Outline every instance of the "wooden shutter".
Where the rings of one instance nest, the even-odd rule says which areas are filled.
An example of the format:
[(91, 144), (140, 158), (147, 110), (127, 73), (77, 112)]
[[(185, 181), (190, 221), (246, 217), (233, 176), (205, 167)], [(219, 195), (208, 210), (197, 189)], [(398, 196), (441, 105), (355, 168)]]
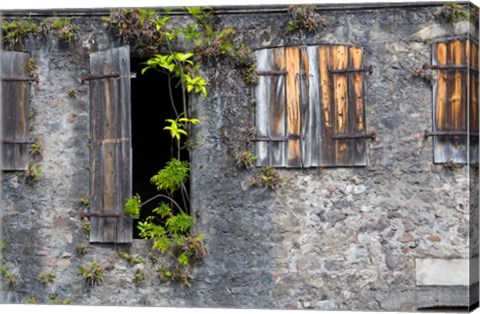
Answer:
[(324, 137), (325, 142), (334, 141), (334, 144), (329, 142), (329, 148), (333, 150), (323, 161), (325, 166), (365, 166), (367, 162), (366, 157), (366, 139), (367, 137), (365, 125), (364, 96), (364, 81), (363, 76), (366, 70), (362, 68), (363, 58), (363, 50), (359, 48), (337, 45), (329, 47), (329, 60), (331, 77), (328, 85), (332, 85), (333, 110), (330, 111), (330, 123), (332, 128), (330, 137)]
[(471, 66), (469, 87), (470, 93), (470, 98), (469, 105), (470, 103), (469, 114), (470, 137), (469, 141), (470, 147), (469, 149), (470, 153), (470, 164), (477, 164), (479, 161), (478, 157), (479, 153), (479, 135), (478, 137), (479, 129), (479, 110), (478, 106), (479, 94), (479, 71), (478, 73), (479, 65), (479, 57), (478, 42), (471, 40), (468, 42), (470, 45), (470, 66)]
[(434, 121), (433, 125), (434, 145), (434, 163), (445, 163), (449, 162), (458, 163), (467, 163), (467, 97), (469, 70), (467, 63), (468, 55), (466, 47), (469, 41), (457, 39), (445, 42), (434, 43), (433, 48), (433, 57), (432, 68), (438, 70), (437, 79), (433, 86), (434, 106)]
[(257, 165), (265, 165), (279, 167), (353, 166), (366, 166), (365, 120), (363, 91), (364, 85), (362, 66), (362, 49), (344, 46), (302, 46), (257, 50), (257, 71), (260, 76), (259, 83), (256, 88), (256, 124), (259, 134), (256, 150), (258, 158)]
[(131, 113), (130, 78), (130, 60), (129, 47), (127, 46), (102, 52), (92, 53), (90, 57), (90, 71), (91, 129), (92, 142), (91, 153), (91, 227), (90, 242), (103, 242), (128, 243), (132, 241), (132, 220), (123, 214), (126, 200), (131, 197), (132, 190), (131, 149)]
[(30, 79), (28, 76), (28, 70), (29, 54), (25, 53), (8, 51), (0, 51), (1, 61), (2, 95), (2, 130), (3, 134), (2, 161), (2, 170), (28, 170), (30, 144), (29, 139), (29, 113)]

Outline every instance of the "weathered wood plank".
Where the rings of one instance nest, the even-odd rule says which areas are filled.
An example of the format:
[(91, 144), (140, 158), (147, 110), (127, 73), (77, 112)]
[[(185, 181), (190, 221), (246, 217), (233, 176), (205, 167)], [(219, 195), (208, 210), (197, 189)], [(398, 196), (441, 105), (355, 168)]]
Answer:
[[(352, 134), (365, 134), (365, 120), (363, 90), (364, 85), (362, 73), (355, 73), (349, 76), (349, 133)], [(350, 159), (350, 165), (355, 166), (366, 166), (367, 161), (366, 158), (366, 140), (363, 139), (350, 140), (350, 150), (351, 154)], [(350, 67), (359, 68), (362, 66), (362, 59), (363, 49), (351, 47), (350, 50)]]
[(309, 111), (308, 124), (306, 136), (309, 140), (309, 143), (310, 167), (316, 167), (320, 166), (321, 135), (321, 89), (319, 59), (319, 46), (308, 46), (308, 52), (309, 74), (308, 79), (310, 88), (309, 89), (308, 100), (309, 102), (308, 107)]
[[(479, 112), (478, 108), (479, 88), (479, 79), (478, 72), (469, 71), (470, 89), (470, 108), (469, 117), (470, 133), (479, 133)], [(478, 143), (479, 139), (478, 137), (470, 136), (469, 142), (470, 146), (470, 164), (478, 163), (479, 147)], [(471, 68), (475, 68), (478, 69), (478, 47), (475, 42), (469, 42), (470, 47), (465, 49), (470, 52), (469, 59)]]
[(300, 57), (300, 126), (300, 135), (301, 157), (301, 165), (306, 168), (311, 167), (311, 145), (310, 122), (310, 77), (310, 68), (308, 50), (306, 46), (299, 47)]
[[(462, 131), (467, 131), (467, 112), (466, 108), (467, 102), (467, 79), (468, 71), (462, 70), (457, 70), (451, 75), (454, 75), (454, 88), (451, 95), (449, 94), (451, 105), (451, 125), (453, 130)], [(467, 138), (464, 136), (455, 136), (450, 141), (450, 149), (451, 153), (450, 160), (457, 163), (467, 163)], [(451, 53), (453, 54), (452, 58), (455, 65), (466, 64), (465, 51), (465, 41), (458, 40), (449, 44)]]
[(335, 111), (333, 107), (333, 102), (332, 89), (333, 91), (332, 80), (329, 71), (333, 66), (331, 55), (331, 47), (323, 46), (319, 48), (318, 60), (319, 64), (320, 80), (321, 106), (321, 112), (320, 116), (321, 120), (321, 135), (319, 138), (320, 165), (327, 166), (335, 166), (335, 142), (330, 138), (334, 133), (334, 129)]
[(301, 155), (300, 140), (296, 138), (300, 136), (300, 78), (300, 53), (298, 47), (285, 47), (286, 59), (286, 67), (288, 72), (286, 76), (286, 86), (287, 124), (287, 129), (289, 138), (288, 143), (286, 146), (287, 167), (301, 167)]
[(91, 217), (91, 227), (90, 242), (105, 242), (128, 243), (132, 241), (132, 224), (131, 219), (123, 215), (125, 202), (132, 194), (131, 164), (130, 85), (130, 59), (128, 47), (121, 47), (102, 52), (95, 53), (90, 56), (90, 70), (92, 75), (98, 75), (115, 72), (120, 74), (120, 78), (110, 78), (90, 81), (91, 97), (91, 125), (92, 141), (91, 160), (92, 164), (91, 187), (91, 212), (115, 212), (121, 214), (119, 218), (101, 217)]
[[(441, 131), (448, 130), (447, 125), (447, 102), (446, 98), (447, 92), (447, 71), (443, 70), (438, 70), (438, 78), (433, 86), (434, 108), (434, 126), (433, 124), (434, 131)], [(447, 162), (446, 157), (448, 148), (445, 144), (447, 140), (443, 137), (433, 137), (434, 149), (434, 162), (438, 163)], [(447, 65), (447, 45), (444, 43), (439, 43), (434, 46), (432, 60), (432, 65)]]
[[(270, 128), (269, 123), (269, 108), (272, 76), (259, 76), (258, 83), (255, 88), (256, 110), (255, 118), (256, 120), (255, 124), (259, 136), (268, 136)], [(264, 166), (269, 165), (270, 161), (269, 156), (269, 143), (262, 141), (257, 141), (255, 145), (255, 153), (257, 158), (256, 165), (259, 166)], [(272, 53), (272, 49), (264, 49), (256, 51), (257, 65), (257, 71), (270, 71)]]
[[(2, 155), (2, 170), (27, 170), (29, 161), (29, 150), (30, 146), (28, 143), (29, 137), (30, 83), (27, 81), (2, 81), (2, 125), (3, 139), (6, 143), (3, 144)], [(7, 51), (1, 51), (1, 76), (6, 77), (28, 77), (28, 62), (31, 57), (26, 53)]]
[[(281, 137), (285, 136), (286, 99), (285, 90), (285, 75), (277, 75), (271, 77), (271, 87), (269, 99), (270, 99), (269, 106), (269, 113), (270, 117), (269, 122), (269, 134), (273, 137)], [(278, 167), (285, 167), (285, 142), (270, 142), (270, 160), (271, 166)], [(286, 71), (285, 50), (284, 48), (277, 48), (273, 50), (272, 63), (271, 68), (275, 71)]]
[[(333, 76), (333, 81), (334, 93), (333, 91), (334, 100), (335, 118), (334, 122), (335, 126), (334, 130), (335, 134), (346, 134), (348, 131), (348, 123), (349, 125), (348, 116), (349, 112), (348, 107), (348, 82), (346, 74), (337, 74)], [(333, 70), (339, 70), (346, 69), (348, 65), (348, 48), (345, 46), (332, 46), (332, 60)], [(338, 166), (349, 165), (350, 148), (348, 144), (347, 140), (336, 140), (335, 143), (336, 165)]]

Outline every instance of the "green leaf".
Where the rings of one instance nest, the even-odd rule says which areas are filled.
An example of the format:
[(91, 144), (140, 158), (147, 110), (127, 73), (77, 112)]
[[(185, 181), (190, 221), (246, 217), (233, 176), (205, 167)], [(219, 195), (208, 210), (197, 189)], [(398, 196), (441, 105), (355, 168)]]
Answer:
[(163, 190), (170, 194), (180, 189), (183, 182), (188, 178), (190, 165), (187, 161), (180, 161), (174, 158), (167, 163), (167, 165), (151, 178), (151, 183), (156, 184), (157, 190), (161, 191)]
[(177, 260), (181, 265), (188, 266), (190, 263), (189, 259), (186, 253), (184, 252), (183, 252), (178, 256)]

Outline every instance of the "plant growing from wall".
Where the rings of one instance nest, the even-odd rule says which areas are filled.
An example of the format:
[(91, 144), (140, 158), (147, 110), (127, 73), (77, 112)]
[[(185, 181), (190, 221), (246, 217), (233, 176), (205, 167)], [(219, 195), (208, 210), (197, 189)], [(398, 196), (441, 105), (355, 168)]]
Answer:
[(37, 275), (36, 280), (42, 284), (47, 285), (45, 284), (52, 283), (55, 281), (56, 277), (54, 274), (46, 272), (42, 272)]
[(145, 275), (143, 270), (141, 269), (137, 269), (133, 277), (132, 276), (132, 280), (135, 284), (139, 285), (145, 282)]
[(40, 27), (33, 22), (29, 19), (25, 20), (19, 19), (14, 19), (16, 20), (8, 21), (2, 20), (3, 39), (5, 43), (14, 46), (23, 42), (24, 39), (30, 34), (36, 34), (41, 31)]
[(250, 186), (254, 187), (261, 186), (274, 190), (280, 187), (283, 181), (283, 179), (274, 168), (264, 166), (262, 167), (261, 168), (261, 173), (258, 173), (254, 175), (250, 182)]
[(31, 161), (28, 165), (28, 168), (26, 172), (26, 177), (28, 182), (31, 183), (38, 181), (40, 177), (40, 175), (42, 171), (42, 167), (32, 162)]
[(73, 303), (73, 299), (69, 298), (62, 298), (56, 293), (52, 293), (49, 297), (49, 303), (59, 305), (66, 305), (71, 304)]
[(286, 29), (287, 29), (287, 32), (302, 31), (310, 32), (314, 32), (319, 30), (320, 26), (326, 26), (326, 22), (315, 11), (315, 5), (295, 5), (288, 8), (288, 14), (289, 18)]
[(135, 266), (133, 265), (139, 264), (143, 262), (143, 259), (141, 258), (136, 258), (126, 252), (122, 251), (119, 251), (117, 252), (120, 257), (129, 263), (130, 266)]
[(247, 150), (243, 151), (241, 151), (236, 153), (236, 163), (238, 167), (246, 169), (250, 169), (250, 168), (254, 167), (257, 160), (257, 157), (251, 152)]
[(29, 304), (34, 304), (38, 303), (38, 301), (36, 297), (34, 296), (30, 296), (29, 298), (25, 299), (25, 302)]
[(443, 8), (442, 12), (444, 17), (451, 22), (454, 23), (465, 20), (469, 20), (470, 16), (468, 10), (466, 10), (460, 5), (456, 3), (448, 3), (443, 6)]
[(43, 33), (48, 34), (54, 34), (60, 39), (68, 43), (72, 42), (78, 32), (78, 27), (72, 22), (70, 18), (64, 17), (51, 17), (43, 20), (40, 24), (41, 29)]
[(93, 287), (100, 284), (103, 280), (103, 274), (104, 268), (95, 262), (93, 262), (89, 265), (81, 265), (78, 271), (77, 270), (77, 275), (81, 276), (83, 279), (86, 285), (90, 287)]
[(77, 256), (81, 257), (87, 253), (88, 248), (88, 244), (86, 243), (80, 243), (76, 245), (76, 250)]

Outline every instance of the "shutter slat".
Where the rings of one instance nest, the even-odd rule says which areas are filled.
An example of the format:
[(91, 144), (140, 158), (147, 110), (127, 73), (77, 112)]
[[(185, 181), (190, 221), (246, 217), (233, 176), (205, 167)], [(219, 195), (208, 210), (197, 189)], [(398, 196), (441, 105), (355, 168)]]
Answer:
[(311, 125), (310, 120), (311, 116), (310, 109), (310, 67), (311, 65), (309, 61), (308, 48), (304, 46), (300, 48), (300, 125), (301, 129), (300, 133), (301, 155), (301, 165), (306, 168), (311, 166), (311, 133), (310, 127)]
[[(363, 88), (364, 84), (363, 79), (363, 74), (359, 72), (349, 75), (349, 134), (365, 134), (365, 115), (364, 111)], [(350, 150), (351, 154), (350, 159), (350, 165), (357, 166), (366, 166), (366, 140), (363, 139), (350, 140)], [(360, 68), (362, 65), (362, 56), (363, 50), (360, 48), (350, 48), (350, 67), (355, 68)]]
[(286, 147), (287, 167), (301, 167), (301, 161), (300, 132), (300, 83), (301, 78), (300, 75), (300, 53), (298, 47), (285, 47), (286, 55), (286, 65), (287, 69), (286, 80), (286, 94), (287, 116), (287, 129), (289, 138)]
[(106, 243), (128, 243), (132, 241), (132, 224), (131, 219), (123, 214), (125, 202), (131, 195), (131, 162), (130, 81), (130, 72), (129, 51), (128, 47), (121, 47), (102, 52), (94, 53), (90, 55), (90, 69), (91, 75), (101, 75), (107, 73), (120, 73), (120, 78), (111, 77), (97, 80), (90, 80), (91, 94), (91, 114), (92, 146), (91, 157), (92, 163), (91, 188), (92, 200), (91, 209), (92, 213), (113, 212), (122, 214), (117, 218), (107, 217), (91, 217), (91, 230), (90, 241)]
[[(438, 131), (447, 130), (447, 103), (446, 99), (447, 91), (447, 70), (438, 70), (438, 78), (434, 84), (434, 104), (435, 108), (434, 131)], [(441, 137), (434, 137), (434, 161), (439, 163), (448, 161), (448, 147), (446, 144), (448, 139)], [(438, 43), (434, 49), (432, 64), (435, 65), (447, 65), (447, 45), (444, 43)]]
[[(310, 85), (308, 97), (308, 120), (305, 120), (309, 123), (306, 128), (306, 137), (308, 141), (308, 151), (304, 155), (310, 159), (309, 167), (316, 167), (320, 165), (321, 137), (321, 116), (320, 118), (321, 110), (320, 82), (319, 55), (319, 50), (318, 46), (310, 46), (308, 49), (308, 60), (309, 66), (308, 87)], [(304, 166), (306, 166), (306, 162), (304, 162)]]
[(335, 166), (335, 142), (330, 138), (334, 133), (334, 129), (335, 111), (333, 107), (333, 98), (332, 91), (333, 89), (331, 76), (328, 69), (333, 67), (331, 56), (331, 51), (330, 47), (322, 46), (319, 50), (320, 79), (321, 99), (321, 120), (322, 118), (321, 127), (321, 142), (319, 146), (321, 161), (320, 161), (323, 166)]
[[(344, 134), (348, 133), (348, 127), (349, 121), (348, 117), (349, 113), (348, 106), (348, 82), (346, 74), (338, 74), (333, 77), (335, 121), (334, 120), (335, 126), (334, 130), (335, 134)], [(334, 46), (332, 49), (332, 54), (333, 70), (343, 70), (347, 68), (348, 64), (348, 48), (344, 46)], [(348, 140), (336, 140), (335, 143), (336, 165), (338, 166), (349, 165), (350, 148)]]
[[(269, 136), (269, 117), (268, 112), (270, 100), (271, 83), (272, 77), (270, 76), (259, 76), (259, 80), (255, 89), (256, 105), (256, 127), (259, 136)], [(256, 165), (259, 166), (265, 166), (269, 164), (269, 143), (264, 141), (256, 141), (255, 148), (257, 158)], [(257, 71), (269, 71), (271, 53), (271, 49), (264, 49), (256, 52), (257, 63), (258, 65)]]
[[(478, 86), (479, 82), (478, 77), (478, 72), (474, 72), (470, 71), (470, 111), (469, 115), (470, 121), (470, 132), (478, 134), (479, 130), (479, 123), (478, 98)], [(470, 144), (470, 164), (478, 163), (478, 144), (479, 138), (477, 137), (470, 136), (469, 142)], [(470, 41), (470, 64), (472, 68), (478, 68), (478, 47), (476, 43)]]
[[(286, 108), (285, 99), (285, 75), (277, 75), (275, 76), (271, 76), (271, 90), (269, 107), (270, 135), (273, 137), (281, 137), (285, 136), (285, 106)], [(270, 156), (271, 166), (278, 167), (285, 167), (285, 142), (270, 142)], [(286, 71), (285, 60), (285, 48), (278, 48), (271, 51), (273, 52), (272, 64), (271, 68), (275, 71)]]
[[(30, 81), (6, 81), (2, 80), (2, 124), (3, 140), (11, 143), (4, 143), (2, 151), (2, 170), (28, 170), (29, 156), (29, 115)], [(28, 62), (30, 58), (28, 54), (24, 53), (8, 51), (1, 51), (1, 77), (28, 77)]]

